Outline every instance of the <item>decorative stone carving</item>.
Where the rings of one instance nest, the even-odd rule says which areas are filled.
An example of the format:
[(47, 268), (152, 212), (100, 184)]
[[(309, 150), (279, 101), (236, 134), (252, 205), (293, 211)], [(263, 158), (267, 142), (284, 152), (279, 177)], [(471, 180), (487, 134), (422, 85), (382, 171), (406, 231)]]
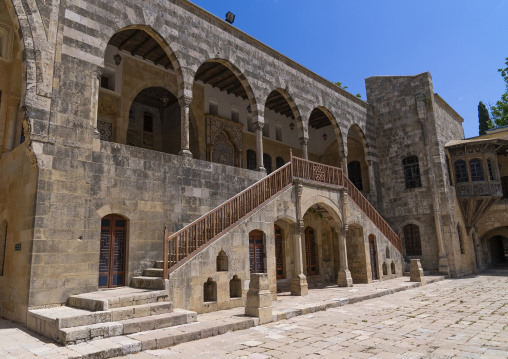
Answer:
[(112, 141), (112, 123), (107, 122), (99, 120), (97, 122), (97, 130), (99, 131), (100, 135), (100, 139), (106, 141)]
[(153, 135), (148, 133), (144, 133), (143, 136), (143, 144), (144, 146), (148, 146), (153, 147), (154, 145), (154, 137)]
[(208, 134), (207, 139), (207, 143), (211, 151), (211, 162), (227, 164), (233, 166), (235, 165), (235, 153), (241, 153), (243, 144), (243, 124), (234, 122), (215, 115), (206, 115), (207, 129)]
[(98, 65), (95, 69), (95, 74), (97, 78), (98, 79), (100, 80), (102, 76), (104, 69), (103, 67), (99, 66)]
[(141, 133), (137, 131), (132, 130), (128, 130), (127, 133), (127, 139), (126, 144), (130, 146), (140, 147), (141, 141)]

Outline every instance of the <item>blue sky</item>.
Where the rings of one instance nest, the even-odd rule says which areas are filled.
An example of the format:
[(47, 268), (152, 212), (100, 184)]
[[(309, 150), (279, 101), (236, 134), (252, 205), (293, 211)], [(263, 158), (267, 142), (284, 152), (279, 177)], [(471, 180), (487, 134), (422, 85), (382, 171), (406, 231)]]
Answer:
[(473, 1), (469, 0), (430, 0), (426, 1), (396, 0), (249, 0), (192, 0), (192, 2), (221, 18), (230, 10), (236, 15), (234, 26), (263, 42), (285, 55), (331, 81), (342, 81), (353, 94), (360, 93), (366, 101), (364, 79), (371, 76), (386, 75), (413, 75), (428, 71), (432, 74), (435, 92), (439, 93), (464, 119), (465, 137), (477, 136), (478, 132), (478, 101), (494, 105), (504, 91), (505, 85), (497, 69), (504, 65), (504, 60), (508, 55), (507, 37), (508, 33), (508, 0)]

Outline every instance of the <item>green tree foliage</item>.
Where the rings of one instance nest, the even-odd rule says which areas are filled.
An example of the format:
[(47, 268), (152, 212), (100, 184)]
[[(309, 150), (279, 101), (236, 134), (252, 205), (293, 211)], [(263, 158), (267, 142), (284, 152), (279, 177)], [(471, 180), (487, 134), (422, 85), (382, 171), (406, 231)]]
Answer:
[(341, 85), (343, 84), (339, 81), (333, 83), (335, 84), (335, 85), (343, 89), (347, 89), (348, 87), (349, 86)]
[(483, 102), (479, 102), (478, 108), (479, 124), (479, 135), (483, 135), (486, 134), (486, 130), (490, 129), (494, 127), (495, 127), (493, 122), (491, 121), (488, 110), (487, 109)]
[(506, 84), (505, 94), (502, 94), (501, 99), (497, 101), (495, 105), (491, 106), (491, 113), (494, 120), (497, 126), (504, 126), (508, 125), (508, 59), (507, 57), (505, 63), (506, 67), (504, 68), (498, 69)]

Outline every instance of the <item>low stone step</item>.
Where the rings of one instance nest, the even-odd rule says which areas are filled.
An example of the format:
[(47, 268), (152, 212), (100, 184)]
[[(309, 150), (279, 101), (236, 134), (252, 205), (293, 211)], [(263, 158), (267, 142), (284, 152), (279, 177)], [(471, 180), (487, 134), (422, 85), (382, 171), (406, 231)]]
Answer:
[(56, 340), (60, 343), (66, 345), (78, 344), (83, 342), (87, 342), (99, 338), (107, 338), (152, 330), (166, 328), (179, 325), (188, 324), (196, 321), (197, 315), (195, 312), (180, 310), (176, 312), (155, 315), (114, 322), (101, 323), (90, 325), (67, 328), (60, 329), (58, 336)]
[(148, 269), (145, 269), (143, 272), (143, 276), (148, 277), (163, 277), (163, 269), (161, 268), (152, 268)]
[[(152, 287), (139, 287), (133, 288), (127, 287), (110, 290), (100, 291), (70, 296), (67, 303), (73, 307), (95, 311), (105, 311), (109, 309), (123, 307), (167, 301), (169, 296), (165, 290), (153, 290), (156, 289), (163, 289), (161, 288), (156, 288)], [(161, 277), (160, 280), (164, 283)]]
[(131, 281), (131, 286), (135, 288), (144, 289), (150, 289), (154, 290), (161, 289), (159, 290), (165, 289), (166, 285), (166, 281), (161, 277), (160, 277), (159, 277), (137, 276), (139, 277), (133, 277)]
[(146, 331), (170, 327), (196, 322), (197, 314), (198, 313), (179, 309), (174, 312), (166, 314), (155, 315), (147, 317), (133, 319), (122, 321), (124, 334), (131, 334)]
[(164, 263), (161, 259), (161, 261), (155, 261), (154, 266), (154, 268), (161, 269), (165, 268), (164, 267)]
[(156, 303), (151, 303), (147, 304), (116, 308), (112, 308), (110, 311), (112, 312), (111, 319), (113, 321), (118, 321), (150, 316), (162, 314), (169, 313), (173, 312), (173, 302), (158, 302)]
[[(403, 276), (407, 277), (410, 277), (410, 272), (408, 271), (406, 272), (405, 273), (404, 271)], [(431, 275), (430, 271), (424, 271), (424, 276), (429, 276)]]

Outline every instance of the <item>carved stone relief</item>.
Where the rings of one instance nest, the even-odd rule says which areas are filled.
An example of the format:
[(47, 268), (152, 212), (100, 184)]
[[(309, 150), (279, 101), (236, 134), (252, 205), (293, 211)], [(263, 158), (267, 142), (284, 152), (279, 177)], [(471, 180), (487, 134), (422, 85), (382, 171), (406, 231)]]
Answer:
[(100, 134), (100, 139), (106, 141), (112, 141), (112, 123), (107, 122), (99, 120), (97, 122), (97, 128)]

